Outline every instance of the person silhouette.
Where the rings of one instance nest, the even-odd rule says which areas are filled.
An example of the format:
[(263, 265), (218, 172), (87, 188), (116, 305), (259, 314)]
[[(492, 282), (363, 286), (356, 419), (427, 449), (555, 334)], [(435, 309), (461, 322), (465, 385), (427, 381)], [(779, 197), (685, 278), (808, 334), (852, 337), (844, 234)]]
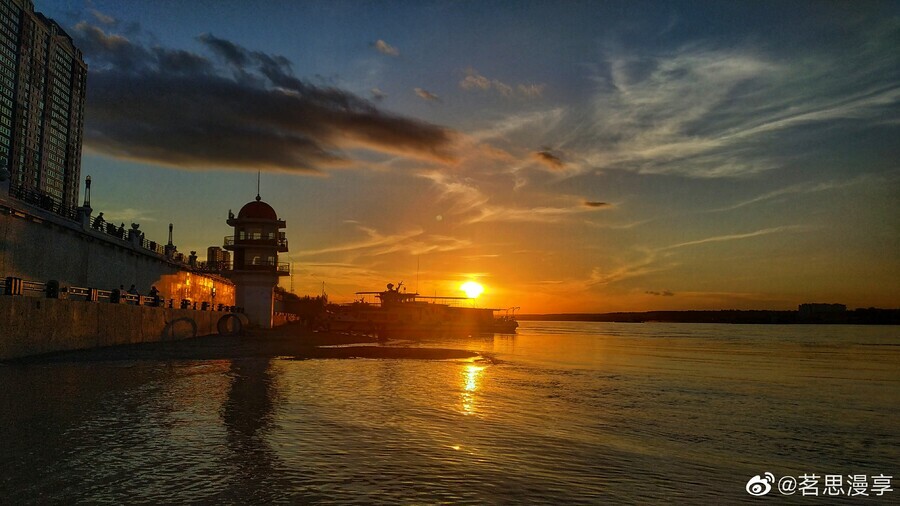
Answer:
[(160, 304), (160, 297), (158, 289), (154, 286), (152, 286), (149, 292), (149, 298), (150, 296), (153, 300), (153, 305), (155, 306), (159, 306)]

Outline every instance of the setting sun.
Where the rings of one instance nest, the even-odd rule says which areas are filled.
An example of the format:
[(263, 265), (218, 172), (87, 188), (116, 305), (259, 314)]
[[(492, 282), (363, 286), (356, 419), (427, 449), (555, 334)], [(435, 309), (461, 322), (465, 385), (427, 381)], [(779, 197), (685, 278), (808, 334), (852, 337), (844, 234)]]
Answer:
[(460, 286), (460, 289), (465, 292), (468, 298), (476, 298), (483, 293), (484, 289), (480, 284), (473, 281), (467, 281)]

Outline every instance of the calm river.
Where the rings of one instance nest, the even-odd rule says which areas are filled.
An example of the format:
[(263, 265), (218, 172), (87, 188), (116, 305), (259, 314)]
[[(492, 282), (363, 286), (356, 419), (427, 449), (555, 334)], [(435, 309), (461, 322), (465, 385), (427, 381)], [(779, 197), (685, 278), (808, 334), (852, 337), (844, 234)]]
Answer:
[[(745, 488), (752, 477), (818, 475), (817, 498), (796, 493), (786, 497), (773, 485), (770, 495), (795, 504), (861, 503), (851, 492), (867, 491), (871, 501), (899, 502), (900, 491), (876, 497), (876, 476), (897, 489), (900, 448), (900, 326), (774, 326), (523, 322), (518, 335), (402, 343), (479, 350), (488, 358), (480, 361), (354, 360), (288, 360), (72, 362), (0, 366), (0, 504), (91, 503), (437, 503), (725, 503), (758, 501)], [(838, 489), (825, 489), (825, 475), (841, 476), (842, 495), (821, 497)]]

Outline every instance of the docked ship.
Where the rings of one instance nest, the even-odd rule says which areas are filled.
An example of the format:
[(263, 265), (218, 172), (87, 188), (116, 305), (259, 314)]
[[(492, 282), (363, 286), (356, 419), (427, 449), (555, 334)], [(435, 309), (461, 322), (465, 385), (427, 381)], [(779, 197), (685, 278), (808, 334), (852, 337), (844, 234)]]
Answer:
[[(328, 330), (340, 332), (352, 332), (375, 335), (380, 338), (411, 337), (439, 334), (466, 335), (497, 333), (515, 333), (518, 323), (508, 309), (503, 316), (494, 316), (501, 309), (466, 307), (463, 303), (473, 300), (465, 297), (427, 296), (401, 291), (402, 282), (395, 287), (389, 283), (386, 290), (356, 292), (357, 300), (352, 303), (334, 306), (330, 309), (325, 325)], [(375, 295), (377, 302), (366, 302), (366, 296)]]

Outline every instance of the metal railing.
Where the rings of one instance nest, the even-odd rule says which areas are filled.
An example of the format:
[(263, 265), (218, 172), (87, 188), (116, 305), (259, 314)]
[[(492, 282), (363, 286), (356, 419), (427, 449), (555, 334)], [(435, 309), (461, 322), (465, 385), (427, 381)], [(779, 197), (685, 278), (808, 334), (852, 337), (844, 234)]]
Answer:
[[(47, 193), (20, 185), (10, 185), (9, 195), (16, 199), (36, 206), (67, 219), (79, 221), (78, 209), (66, 206)], [(146, 240), (144, 234), (136, 229), (126, 229), (123, 223), (118, 226), (97, 215), (89, 223), (90, 229), (124, 241), (129, 241), (134, 233), (141, 237), (137, 244), (149, 251), (162, 255), (166, 255), (166, 248), (164, 244)], [(276, 241), (277, 246), (286, 250), (287, 242), (284, 232), (279, 232), (269, 239)], [(170, 260), (180, 263), (188, 264), (186, 255), (176, 252)]]
[(24, 296), (97, 302), (105, 301), (111, 303), (138, 305), (154, 307), (190, 309), (205, 311), (234, 312), (244, 312), (242, 307), (220, 304), (214, 305), (209, 302), (201, 302), (188, 299), (181, 299), (178, 303), (175, 298), (167, 299), (156, 296), (146, 296), (137, 294), (125, 293), (119, 289), (107, 290), (102, 289), (70, 286), (60, 287), (59, 283), (53, 280), (43, 283), (13, 277), (0, 278), (0, 296)]
[(257, 263), (246, 264), (240, 265), (236, 265), (232, 262), (222, 263), (222, 270), (227, 271), (241, 270), (248, 271), (274, 271), (286, 273), (290, 273), (290, 263), (282, 262), (277, 262), (265, 260), (262, 260)]
[(165, 255), (165, 247), (161, 244), (157, 243), (154, 241), (149, 241), (145, 239), (142, 239), (142, 247), (148, 250), (156, 253), (161, 255)]
[(65, 206), (53, 196), (44, 192), (20, 185), (10, 185), (9, 195), (18, 200), (34, 205), (70, 220), (78, 220), (76, 208)]
[(253, 245), (260, 244), (270, 244), (282, 248), (287, 249), (288, 243), (285, 232), (279, 232), (275, 233), (241, 233), (236, 236), (224, 236), (224, 246), (233, 246), (236, 244), (249, 244)]
[(99, 217), (97, 217), (92, 221), (91, 226), (92, 229), (122, 240), (127, 240), (128, 236), (128, 232), (124, 227), (124, 225), (117, 227), (114, 223), (108, 222)]
[(20, 279), (19, 278), (7, 277), (7, 278), (0, 280), (0, 293), (10, 295), (16, 294), (20, 295), (33, 294), (36, 292), (44, 293), (46, 288), (46, 285), (42, 283)]

